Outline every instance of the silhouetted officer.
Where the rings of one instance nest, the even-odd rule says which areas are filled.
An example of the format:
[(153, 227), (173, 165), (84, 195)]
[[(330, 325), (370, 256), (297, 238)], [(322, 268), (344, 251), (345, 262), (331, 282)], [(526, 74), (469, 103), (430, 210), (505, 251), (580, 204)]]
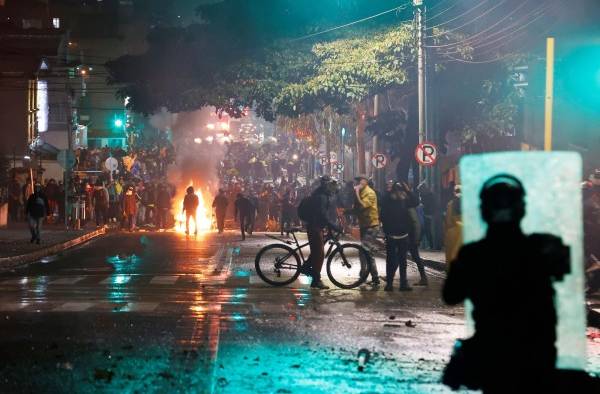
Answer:
[(473, 316), (476, 331), (473, 337), (460, 342), (444, 374), (444, 383), (455, 389), (462, 384), (473, 389), (482, 389), (486, 392), (509, 393), (531, 392), (533, 386), (537, 392), (554, 392), (550, 382), (554, 370), (557, 352), (555, 347), (557, 315), (555, 311), (553, 281), (560, 281), (570, 270), (569, 249), (560, 238), (546, 234), (524, 235), (520, 227), (520, 222), (525, 214), (525, 192), (520, 180), (510, 175), (497, 175), (485, 182), (480, 193), (482, 217), (488, 225), (487, 235), (482, 240), (463, 246), (460, 250), (457, 258), (452, 262), (443, 291), (443, 298), (449, 304), (458, 304), (468, 298), (474, 304)]

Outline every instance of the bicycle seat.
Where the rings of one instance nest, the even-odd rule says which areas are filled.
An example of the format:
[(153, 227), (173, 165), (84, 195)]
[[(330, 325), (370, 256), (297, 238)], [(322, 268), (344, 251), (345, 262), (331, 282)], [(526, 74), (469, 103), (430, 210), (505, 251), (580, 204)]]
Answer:
[(292, 233), (297, 232), (301, 232), (305, 230), (301, 227), (291, 227), (289, 228), (284, 229), (285, 232), (289, 232)]

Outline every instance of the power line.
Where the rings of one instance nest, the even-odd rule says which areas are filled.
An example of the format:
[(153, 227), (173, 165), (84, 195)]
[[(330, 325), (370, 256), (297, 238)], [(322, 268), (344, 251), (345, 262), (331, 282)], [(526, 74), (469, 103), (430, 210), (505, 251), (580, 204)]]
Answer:
[(289, 42), (295, 42), (318, 36), (324, 34), (330, 33), (330, 32), (351, 26), (373, 19), (393, 12), (398, 12), (403, 10), (407, 8), (410, 4), (404, 4), (368, 17), (363, 18), (355, 21), (324, 30), (324, 31), (317, 32), (300, 37), (293, 39), (289, 40)]
[[(457, 3), (453, 3), (455, 4), (452, 4), (447, 8), (441, 11), (435, 15), (431, 17), (427, 18), (427, 21), (430, 21), (434, 19), (439, 17), (449, 11), (453, 9), (457, 6)], [(430, 9), (429, 10), (430, 13), (435, 7), (435, 6)]]
[(465, 16), (483, 5), (488, 3), (491, 0), (482, 0), (482, 2), (481, 2), (463, 13), (453, 18), (439, 24), (427, 28), (424, 30), (432, 30), (441, 26), (443, 26), (454, 21), (459, 19)]
[(426, 45), (427, 48), (444, 48), (454, 46), (456, 46), (470, 42), (474, 38), (479, 36), (482, 34), (492, 30), (509, 18), (517, 12), (530, 1), (528, 0), (524, 0), (518, 7), (514, 8), (511, 12), (494, 24), (483, 30), (468, 37), (464, 39), (459, 41), (446, 44), (434, 45)]
[(494, 6), (476, 17), (471, 19), (467, 22), (462, 25), (459, 26), (433, 35), (428, 36), (425, 38), (433, 38), (441, 36), (446, 34), (463, 28), (482, 18), (488, 14), (504, 4), (507, 0), (501, 0)]
[[(514, 34), (526, 28), (530, 25), (534, 23), (542, 17), (544, 16), (546, 10), (542, 10), (539, 14), (528, 22), (522, 25), (518, 28), (507, 34), (490, 41), (480, 44), (482, 45), (477, 45), (473, 46), (474, 49), (478, 49), (500, 41), (502, 41), (510, 37)], [(455, 50), (455, 51), (444, 52), (441, 54), (455, 54), (460, 52)]]

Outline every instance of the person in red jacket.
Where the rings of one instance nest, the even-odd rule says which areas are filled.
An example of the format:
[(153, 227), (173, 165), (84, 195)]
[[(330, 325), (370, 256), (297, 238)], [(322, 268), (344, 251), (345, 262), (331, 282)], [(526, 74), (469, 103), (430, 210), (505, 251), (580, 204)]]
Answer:
[(122, 210), (124, 219), (124, 223), (127, 222), (128, 224), (129, 231), (133, 231), (135, 229), (137, 212), (137, 204), (140, 199), (135, 191), (133, 186), (129, 186), (126, 191), (123, 195), (122, 202)]

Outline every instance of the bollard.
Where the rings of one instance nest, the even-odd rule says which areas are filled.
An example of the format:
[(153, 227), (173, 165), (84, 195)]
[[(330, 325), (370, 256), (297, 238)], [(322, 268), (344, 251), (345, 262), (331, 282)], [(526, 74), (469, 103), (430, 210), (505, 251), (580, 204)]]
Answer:
[(362, 372), (363, 371), (366, 364), (369, 360), (370, 356), (370, 352), (368, 350), (363, 348), (359, 350), (358, 355), (358, 371)]

